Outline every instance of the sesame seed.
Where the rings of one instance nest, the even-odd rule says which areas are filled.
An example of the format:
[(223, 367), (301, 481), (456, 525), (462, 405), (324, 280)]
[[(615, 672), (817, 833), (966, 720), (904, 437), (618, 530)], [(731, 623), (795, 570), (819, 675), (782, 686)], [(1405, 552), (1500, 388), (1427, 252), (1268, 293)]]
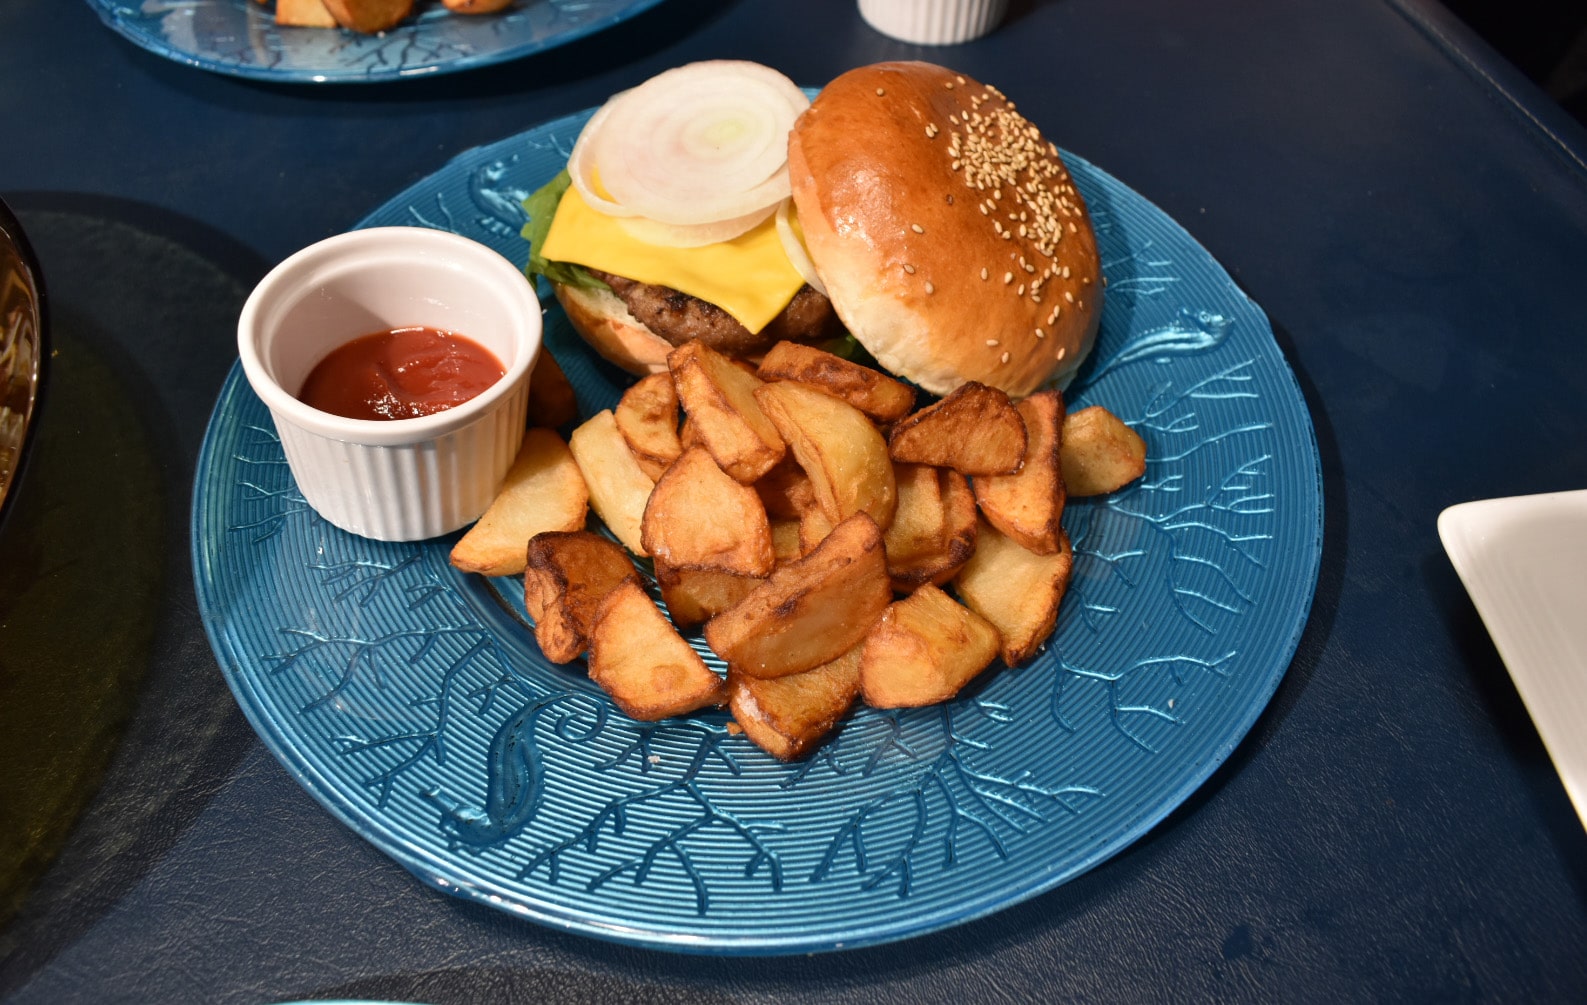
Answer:
[(998, 339), (988, 339), (984, 343), (989, 347), (994, 347), (1000, 344)]
[(1018, 286), (1017, 291), (1017, 296), (1023, 296), (1026, 288), (1023, 283)]
[(916, 271), (915, 267), (911, 264), (903, 264), (903, 270), (908, 274), (914, 274)]
[(1042, 328), (1038, 327), (1034, 329), (1034, 333), (1037, 338), (1040, 339), (1045, 337), (1045, 333)]
[(951, 82), (945, 82), (945, 88), (950, 90), (954, 88), (954, 83), (950, 81)]
[(949, 193), (945, 196), (947, 205), (953, 205), (955, 201), (953, 193)]
[(1012, 282), (1013, 276), (1013, 272), (1005, 272), (1003, 279), (1004, 284), (1006, 285)]
[(980, 205), (979, 209), (982, 215), (988, 215), (989, 213), (988, 209), (984, 205)]
[(1074, 298), (1072, 292), (1068, 291), (1064, 291), (1064, 299), (1070, 303), (1074, 303)]
[(1076, 308), (1083, 311), (1085, 306), (1084, 301), (1078, 301), (1076, 304)]
[(1062, 360), (1066, 355), (1066, 347), (1060, 346), (1055, 355), (1055, 359)]
[(935, 289), (934, 284), (927, 280), (924, 285), (925, 291), (928, 295), (934, 293)]
[(878, 87), (874, 92), (879, 96), (884, 96), (886, 91), (882, 88)]
[(1000, 361), (1005, 364), (1009, 362), (1010, 357), (1010, 353), (1006, 351), (1001, 354)]
[(1066, 265), (1062, 268), (1061, 274), (1063, 278), (1070, 278), (1070, 267)]
[(1024, 270), (1028, 273), (1033, 273), (1035, 270), (1034, 266), (1030, 264), (1024, 264)]
[(983, 267), (980, 271), (980, 276), (983, 281), (989, 279), (989, 273), (988, 269)]
[(911, 225), (911, 230), (918, 234), (922, 234), (925, 232), (923, 227), (917, 223)]
[(960, 85), (967, 83), (965, 76), (955, 74), (955, 79)]

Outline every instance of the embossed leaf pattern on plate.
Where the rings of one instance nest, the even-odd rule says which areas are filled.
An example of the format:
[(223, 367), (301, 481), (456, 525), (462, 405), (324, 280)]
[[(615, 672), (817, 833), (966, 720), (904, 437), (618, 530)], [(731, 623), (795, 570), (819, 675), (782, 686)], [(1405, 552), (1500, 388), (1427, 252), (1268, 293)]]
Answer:
[[(963, 922), (1048, 889), (1112, 856), (1177, 806), (1226, 757), (1263, 708), (1290, 661), (1310, 603), (1320, 551), (1321, 501), (1316, 448), (1304, 404), (1263, 315), (1178, 225), (1111, 177), (1072, 155), (1071, 168), (1094, 213), (1109, 286), (1099, 347), (1067, 394), (1072, 407), (1104, 403), (1146, 437), (1150, 460), (1145, 479), (1112, 497), (1072, 501), (1065, 517), (1077, 558), (1058, 632), (1027, 666), (991, 669), (952, 704), (907, 712), (856, 711), (833, 739), (800, 763), (782, 765), (730, 732), (721, 711), (652, 725), (627, 720), (584, 675), (581, 664), (550, 665), (535, 648), (518, 580), (464, 577), (446, 564), (451, 539), (400, 546), (352, 538), (317, 519), (294, 487), (264, 409), (235, 372), (221, 395), (202, 457), (194, 510), (194, 556), (205, 619), (231, 686), (265, 742), (326, 807), (428, 883), (543, 922), (605, 938), (697, 952), (780, 954), (880, 942)], [(587, 112), (463, 154), (362, 221), (440, 227), (480, 240), (522, 265), (522, 198), (559, 170)], [(586, 351), (554, 306), (548, 313), (547, 344), (572, 379), (585, 414), (614, 403), (623, 378)]]

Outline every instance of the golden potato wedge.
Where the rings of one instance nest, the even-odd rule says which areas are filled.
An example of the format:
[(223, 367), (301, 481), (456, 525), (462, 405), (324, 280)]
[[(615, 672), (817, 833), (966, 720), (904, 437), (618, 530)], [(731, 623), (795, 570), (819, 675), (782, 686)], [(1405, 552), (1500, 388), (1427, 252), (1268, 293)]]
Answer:
[(326, 7), (323, 0), (276, 0), (274, 22), (280, 26), (331, 28), (339, 26), (337, 20)]
[(591, 635), (589, 675), (624, 713), (637, 720), (653, 721), (690, 712), (709, 705), (721, 704), (726, 698), (726, 682), (709, 669), (692, 647), (683, 639), (637, 582), (624, 582), (609, 592), (599, 605)]
[(325, 5), (337, 22), (343, 27), (363, 33), (374, 33), (386, 30), (396, 25), (411, 13), (414, 0), (324, 0)]
[(711, 649), (742, 673), (761, 678), (782, 677), (831, 662), (859, 642), (891, 599), (880, 529), (870, 515), (860, 512), (839, 524), (814, 551), (801, 559), (780, 565), (739, 603), (708, 621), (703, 632)]
[(920, 410), (895, 424), (889, 433), (889, 451), (894, 461), (929, 464), (953, 469), (969, 476), (1012, 473), (1017, 470), (1025, 452), (1027, 436), (1023, 422), (1005, 391), (970, 380), (939, 401)]
[(667, 360), (680, 404), (694, 424), (691, 435), (699, 437), (724, 471), (737, 480), (749, 485), (769, 471), (786, 453), (784, 442), (757, 402), (754, 393), (763, 383), (728, 357), (695, 340), (671, 351)]
[(769, 517), (775, 519), (796, 520), (810, 507), (816, 505), (813, 487), (809, 479), (795, 457), (791, 453), (753, 484), (760, 495)]
[(545, 532), (536, 535), (527, 543), (524, 575), (525, 607), (535, 623), (535, 637), (546, 658), (557, 663), (571, 662), (589, 647), (590, 634), (600, 602), (614, 587), (625, 582), (641, 583), (639, 576), (626, 552), (619, 545), (593, 532), (580, 530), (571, 532)]
[(681, 629), (700, 624), (735, 605), (763, 581), (762, 577), (748, 576), (706, 567), (673, 567), (658, 558), (653, 565), (663, 601), (674, 624)]
[(449, 562), (463, 571), (492, 576), (513, 575), (524, 571), (526, 550), (530, 538), (543, 531), (576, 531), (585, 527), (589, 494), (583, 477), (570, 450), (558, 434), (547, 428), (532, 428), (526, 431), (516, 458), (506, 474), (501, 490), (480, 518), (453, 547)]
[(778, 564), (802, 557), (808, 552), (803, 546), (801, 538), (801, 522), (796, 520), (774, 520), (770, 521), (773, 548)]
[(766, 511), (755, 489), (729, 478), (703, 446), (686, 450), (655, 485), (644, 510), (640, 537), (646, 553), (674, 567), (698, 566), (755, 578), (770, 572), (776, 560)]
[(1066, 500), (1065, 485), (1061, 468), (1060, 453), (1065, 408), (1060, 393), (1054, 389), (1032, 394), (1016, 405), (1027, 431), (1027, 447), (1020, 470), (1012, 474), (975, 477), (973, 486), (976, 502), (987, 521), (1028, 549), (1039, 554), (1057, 553), (1062, 532), (1060, 522)]
[(549, 350), (543, 347), (531, 371), (528, 407), (529, 425), (557, 429), (578, 419), (578, 408), (575, 393), (563, 370)]
[(962, 605), (936, 586), (925, 583), (905, 598), (890, 604), (864, 639), (861, 654), (861, 689), (866, 703), (877, 708), (916, 707), (940, 703), (953, 697), (998, 656), (1000, 638), (994, 626), (980, 615)]
[(1049, 555), (1037, 555), (985, 522), (980, 528), (975, 554), (953, 581), (958, 595), (965, 604), (993, 624), (1001, 638), (1001, 654), (1005, 663), (1013, 667), (1033, 655), (1053, 632), (1072, 569), (1072, 552), (1068, 536), (1060, 534), (1058, 551)]
[(644, 511), (655, 482), (639, 466), (618, 428), (611, 410), (601, 410), (575, 429), (569, 440), (569, 447), (588, 487), (590, 505), (624, 546), (637, 555), (645, 556), (641, 532)]
[(799, 382), (781, 381), (756, 388), (754, 396), (809, 478), (816, 501), (834, 525), (858, 512), (866, 512), (884, 529), (891, 523), (896, 502), (895, 479), (885, 440), (867, 415), (843, 400)]
[(616, 424), (641, 466), (658, 479), (663, 470), (680, 456), (683, 449), (679, 440), (679, 404), (670, 374), (660, 371), (641, 378), (626, 390), (613, 410)]
[(505, 9), (516, 0), (442, 0), (446, 9), (454, 13), (469, 15), (495, 13)]
[(1099, 495), (1115, 491), (1144, 474), (1146, 466), (1146, 444), (1139, 434), (1103, 406), (1090, 406), (1068, 416), (1064, 422), (1061, 461), (1063, 475), (1069, 494), (1076, 497)]
[(799, 535), (801, 551), (806, 556), (822, 543), (834, 528), (834, 524), (819, 506), (812, 506), (801, 517), (799, 523)]
[(846, 401), (879, 423), (891, 423), (908, 415), (914, 405), (915, 393), (913, 388), (875, 369), (855, 363), (808, 345), (784, 341), (774, 345), (761, 362), (757, 372), (764, 381), (793, 380), (820, 388)]
[(977, 510), (968, 479), (951, 469), (911, 464), (896, 464), (899, 503), (893, 523), (884, 534), (888, 569), (894, 591), (907, 594), (925, 582), (941, 586), (970, 558), (976, 543)]
[(832, 662), (804, 672), (773, 679), (761, 679), (730, 670), (728, 677), (728, 706), (735, 720), (751, 741), (783, 762), (800, 758), (825, 737), (850, 708), (859, 692), (861, 646), (857, 645)]

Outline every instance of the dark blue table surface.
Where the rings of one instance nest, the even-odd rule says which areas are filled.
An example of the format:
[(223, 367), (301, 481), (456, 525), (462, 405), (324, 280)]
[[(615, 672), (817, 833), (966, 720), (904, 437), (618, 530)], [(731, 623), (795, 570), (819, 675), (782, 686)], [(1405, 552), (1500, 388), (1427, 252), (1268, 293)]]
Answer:
[[(186, 68), (131, 47), (77, 0), (8, 0), (0, 6), (0, 188), (39, 246), (67, 376), (76, 354), (112, 374), (159, 484), (148, 633), (135, 653), (137, 687), (96, 796), (0, 941), (0, 996), (9, 1001), (264, 1001), (317, 997), (452, 1001), (886, 1000), (1587, 1000), (1587, 836), (1435, 532), (1438, 511), (1468, 499), (1587, 487), (1587, 135), (1433, 3), (1374, 0), (1067, 0), (1016, 2), (1010, 23), (980, 42), (931, 51), (890, 41), (867, 28), (849, 0), (672, 0), (605, 34), (514, 63), (447, 77), (368, 87), (267, 86)], [(1224, 767), (1188, 803), (1126, 853), (1060, 889), (968, 926), (892, 946), (807, 959), (709, 959), (623, 948), (558, 933), (431, 891), (330, 817), (264, 752), (225, 689), (198, 617), (186, 561), (186, 506), (203, 425), (234, 354), (232, 324), (246, 290), (277, 259), (354, 221), (461, 150), (586, 106), (675, 63), (716, 56), (763, 60), (808, 85), (877, 59), (930, 57), (998, 85), (1056, 140), (1117, 176), (1184, 223), (1268, 312), (1306, 395), (1319, 438), (1326, 499), (1325, 552), (1313, 612), (1295, 661), (1266, 714)], [(0, 701), (78, 659), (95, 629), (92, 602), (42, 666), (0, 662)], [(24, 570), (0, 557), (0, 572), (48, 594), (56, 580), (93, 591), (93, 566)], [(48, 496), (53, 469), (40, 457), (22, 490)], [(69, 436), (72, 415), (45, 412)]]

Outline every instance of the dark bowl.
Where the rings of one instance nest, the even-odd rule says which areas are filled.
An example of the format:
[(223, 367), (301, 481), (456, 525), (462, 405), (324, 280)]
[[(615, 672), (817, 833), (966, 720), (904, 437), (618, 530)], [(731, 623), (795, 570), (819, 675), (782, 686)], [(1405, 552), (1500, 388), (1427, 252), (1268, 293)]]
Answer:
[(36, 258), (17, 219), (5, 202), (0, 199), (0, 527), (4, 522), (25, 467), (42, 399), (48, 351), (46, 303), (42, 277)]

